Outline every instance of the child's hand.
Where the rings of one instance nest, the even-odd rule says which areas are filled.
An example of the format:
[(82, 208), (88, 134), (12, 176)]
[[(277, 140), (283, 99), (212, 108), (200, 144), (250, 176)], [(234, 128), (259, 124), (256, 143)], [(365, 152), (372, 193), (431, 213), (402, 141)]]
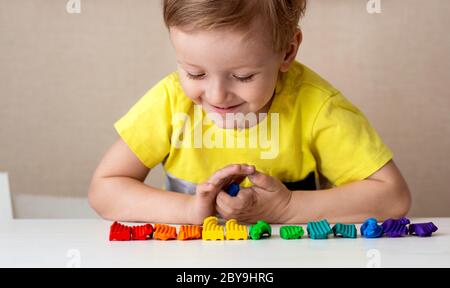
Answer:
[(255, 172), (254, 166), (236, 164), (234, 165), (230, 165), (217, 171), (205, 182), (197, 185), (196, 190), (196, 195), (192, 198), (191, 209), (192, 222), (196, 224), (201, 224), (206, 217), (216, 214), (215, 205), (217, 194), (226, 186), (233, 182), (240, 182), (247, 176)]
[(292, 194), (281, 181), (276, 178), (256, 171), (256, 172), (248, 176), (249, 180), (255, 185), (248, 188), (242, 188), (236, 197), (232, 197), (222, 191), (217, 195), (216, 204), (216, 210), (224, 219), (236, 219), (243, 222), (254, 223), (258, 220), (264, 220), (273, 223), (282, 223)]

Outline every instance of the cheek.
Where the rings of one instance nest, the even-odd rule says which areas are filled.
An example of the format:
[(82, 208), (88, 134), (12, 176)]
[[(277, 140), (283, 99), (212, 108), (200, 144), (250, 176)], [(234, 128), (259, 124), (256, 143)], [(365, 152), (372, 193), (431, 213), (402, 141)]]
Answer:
[(200, 85), (195, 83), (194, 81), (186, 81), (180, 80), (183, 90), (188, 98), (190, 98), (193, 102), (197, 104), (201, 104), (201, 98), (203, 94), (203, 91)]
[(259, 83), (255, 83), (255, 85), (250, 86), (245, 90), (248, 90), (241, 95), (246, 95), (244, 100), (249, 103), (255, 106), (264, 106), (271, 98), (273, 94), (275, 88), (273, 84), (269, 81), (262, 81)]

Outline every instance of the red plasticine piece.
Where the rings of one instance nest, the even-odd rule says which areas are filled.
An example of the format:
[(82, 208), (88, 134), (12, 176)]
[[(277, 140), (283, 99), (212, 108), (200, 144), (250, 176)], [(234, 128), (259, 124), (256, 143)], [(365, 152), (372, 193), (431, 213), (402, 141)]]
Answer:
[(121, 224), (116, 221), (111, 225), (110, 229), (110, 233), (109, 240), (112, 241), (129, 241), (131, 238), (131, 227)]
[(146, 224), (144, 225), (131, 227), (133, 228), (131, 230), (132, 240), (147, 240), (151, 238), (152, 236), (153, 230), (153, 226), (150, 224)]

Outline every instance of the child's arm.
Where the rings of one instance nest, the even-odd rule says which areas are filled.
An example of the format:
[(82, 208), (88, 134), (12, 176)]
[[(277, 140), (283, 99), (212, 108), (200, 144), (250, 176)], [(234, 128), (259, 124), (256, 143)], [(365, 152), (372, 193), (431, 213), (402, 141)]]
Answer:
[[(411, 197), (409, 189), (403, 177), (394, 162), (390, 161), (389, 163), (366, 179), (338, 187), (324, 190), (314, 191), (303, 191), (300, 193), (294, 193), (291, 199), (287, 215), (288, 221), (295, 222), (301, 220), (306, 221), (312, 219), (328, 219), (333, 222), (361, 222), (372, 216), (380, 220), (388, 218), (398, 218), (407, 214), (411, 205)], [(303, 211), (299, 214), (297, 211)]]
[[(366, 179), (331, 189), (312, 191), (290, 191), (276, 178), (258, 172), (248, 178), (256, 185), (251, 188), (254, 196), (234, 199), (220, 192), (217, 198), (217, 209), (226, 218), (239, 218), (243, 221), (250, 222), (260, 219), (264, 219), (276, 223), (303, 223), (316, 220), (326, 219), (332, 222), (361, 222), (370, 217), (374, 217), (380, 220), (387, 218), (404, 216), (409, 210), (411, 203), (410, 193), (406, 183), (393, 161), (391, 161), (378, 171)], [(246, 209), (237, 209), (244, 206)]]
[(249, 169), (244, 165), (232, 165), (218, 171), (204, 183), (197, 185), (197, 190), (195, 196), (167, 191), (151, 187), (143, 183), (150, 169), (143, 165), (123, 140), (119, 139), (106, 153), (94, 174), (88, 194), (90, 205), (104, 218), (112, 220), (131, 221), (139, 221), (157, 223), (180, 223), (201, 224), (204, 218), (215, 213), (214, 203), (217, 194), (225, 183), (237, 175), (247, 175), (253, 173), (255, 169)]
[(168, 222), (187, 222), (187, 212), (190, 195), (178, 193), (168, 193), (144, 184), (145, 179), (150, 170), (142, 164), (139, 160), (123, 141), (120, 138), (106, 153), (101, 161), (94, 174), (91, 183), (88, 196), (91, 206), (96, 210), (98, 214), (104, 218), (112, 220), (133, 221), (145, 221), (166, 222), (162, 220), (173, 220)]

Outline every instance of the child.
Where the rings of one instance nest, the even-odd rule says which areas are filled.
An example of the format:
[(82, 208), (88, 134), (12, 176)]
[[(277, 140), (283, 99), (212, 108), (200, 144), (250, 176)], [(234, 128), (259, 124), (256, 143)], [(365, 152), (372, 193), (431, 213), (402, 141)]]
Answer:
[[(90, 205), (104, 218), (127, 221), (201, 224), (204, 218), (217, 213), (225, 219), (235, 218), (242, 222), (255, 222), (260, 219), (275, 223), (301, 223), (325, 218), (332, 222), (360, 222), (369, 217), (383, 218), (403, 216), (409, 211), (411, 201), (408, 187), (392, 159), (392, 154), (360, 111), (337, 90), (315, 73), (295, 60), (302, 38), (298, 23), (305, 10), (306, 0), (163, 0), (164, 19), (177, 57), (178, 71), (169, 75), (149, 90), (131, 110), (114, 125), (120, 138), (107, 152), (94, 174), (89, 193)], [(150, 170), (162, 162), (167, 175), (165, 190), (147, 186), (143, 183)], [(223, 191), (232, 182), (241, 183), (241, 189), (235, 198)]]

